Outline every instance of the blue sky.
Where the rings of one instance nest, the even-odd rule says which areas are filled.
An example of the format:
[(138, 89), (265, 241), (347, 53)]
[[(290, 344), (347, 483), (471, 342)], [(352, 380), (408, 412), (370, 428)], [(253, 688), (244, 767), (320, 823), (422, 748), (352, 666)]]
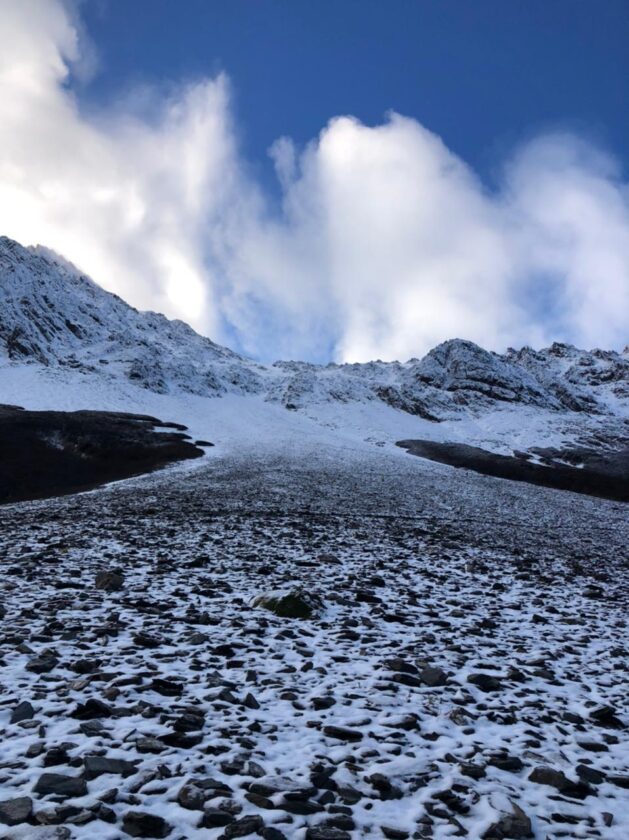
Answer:
[(442, 137), (449, 147), (489, 178), (496, 163), (515, 143), (538, 132), (563, 127), (588, 134), (623, 156), (629, 148), (629, 3), (625, 0), (450, 0), (318, 0), (94, 0), (86, 0), (83, 18), (102, 58), (103, 70), (84, 91), (85, 98), (102, 103), (115, 98), (132, 83), (161, 83), (227, 72), (234, 83), (235, 107), (244, 149), (251, 162), (264, 163), (268, 147), (278, 136), (289, 135), (300, 144), (311, 140), (332, 116), (350, 114), (369, 124), (378, 124), (389, 109), (411, 116)]
[(0, 232), (25, 244), (45, 244), (135, 306), (180, 318), (215, 340), (258, 359), (299, 358), (322, 362), (409, 359), (454, 336), (492, 349), (566, 341), (584, 347), (622, 348), (629, 340), (629, 48), (628, 0), (417, 0), (411, 2), (256, 0), (0, 0)]

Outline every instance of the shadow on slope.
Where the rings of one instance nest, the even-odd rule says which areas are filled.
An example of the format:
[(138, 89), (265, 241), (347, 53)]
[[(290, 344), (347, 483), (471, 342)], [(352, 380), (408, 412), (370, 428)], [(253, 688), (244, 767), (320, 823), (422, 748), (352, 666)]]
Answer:
[[(614, 451), (603, 452), (576, 448), (568, 450), (536, 449), (529, 453), (518, 453), (514, 456), (499, 455), (470, 445), (457, 443), (442, 443), (425, 440), (401, 440), (396, 444), (414, 455), (455, 467), (468, 469), (486, 475), (507, 479), (625, 502), (629, 501), (629, 447)], [(543, 464), (528, 462), (533, 453)]]
[(203, 451), (191, 442), (183, 432), (185, 427), (171, 423), (164, 423), (150, 416), (108, 412), (86, 411), (68, 412), (46, 411), (27, 411), (14, 406), (0, 406), (0, 504), (55, 496), (91, 489), (101, 484), (149, 472), (170, 463), (201, 456)]

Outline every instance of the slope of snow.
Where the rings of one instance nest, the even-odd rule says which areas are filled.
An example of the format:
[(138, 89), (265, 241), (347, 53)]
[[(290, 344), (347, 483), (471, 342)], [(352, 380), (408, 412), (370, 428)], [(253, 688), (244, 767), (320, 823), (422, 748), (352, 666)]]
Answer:
[(100, 382), (112, 378), (131, 381), (152, 392), (221, 396), (225, 394), (258, 394), (291, 410), (329, 403), (382, 403), (427, 420), (442, 420), (462, 416), (477, 416), (504, 406), (533, 406), (541, 409), (629, 416), (629, 354), (596, 350), (589, 352), (558, 344), (540, 352), (526, 348), (501, 355), (486, 351), (469, 341), (455, 340), (444, 342), (418, 361), (317, 366), (299, 362), (279, 362), (272, 366), (259, 365), (195, 333), (188, 325), (154, 313), (140, 313), (116, 296), (105, 291), (60, 258), (43, 248), (25, 248), (0, 236), (0, 364), (11, 362), (85, 371)]
[(99, 287), (59, 257), (42, 248), (28, 249), (0, 236), (0, 402), (18, 404), (30, 409), (102, 409), (146, 413), (187, 425), (195, 437), (212, 440), (223, 448), (299, 446), (299, 441), (318, 440), (334, 447), (389, 448), (399, 457), (409, 457), (395, 449), (395, 440), (414, 438), (469, 443), (506, 455), (517, 449), (595, 439), (603, 446), (626, 438), (629, 413), (629, 354), (595, 350), (589, 353), (560, 343), (540, 352), (527, 348), (502, 355), (486, 351), (469, 341), (453, 340), (441, 344), (420, 360), (320, 366), (301, 362), (278, 362), (271, 366), (257, 364), (195, 333), (188, 325), (154, 313), (141, 313)]

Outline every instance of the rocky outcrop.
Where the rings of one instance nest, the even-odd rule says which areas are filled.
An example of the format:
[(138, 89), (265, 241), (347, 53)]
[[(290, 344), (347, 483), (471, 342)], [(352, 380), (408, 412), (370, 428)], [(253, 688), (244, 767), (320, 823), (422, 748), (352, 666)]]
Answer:
[(440, 344), (422, 359), (385, 363), (317, 365), (293, 361), (264, 366), (244, 358), (202, 336), (180, 321), (172, 321), (156, 313), (138, 311), (94, 283), (61, 258), (42, 248), (27, 248), (0, 236), (0, 363), (23, 363), (77, 369), (96, 377), (122, 378), (156, 393), (190, 393), (214, 398), (227, 394), (259, 394), (294, 411), (323, 403), (382, 403), (420, 418), (436, 421), (506, 406), (528, 406), (555, 411), (626, 414), (629, 403), (629, 354), (602, 350), (584, 351), (562, 343), (541, 351), (525, 348), (502, 355), (484, 350), (472, 342), (455, 339)]

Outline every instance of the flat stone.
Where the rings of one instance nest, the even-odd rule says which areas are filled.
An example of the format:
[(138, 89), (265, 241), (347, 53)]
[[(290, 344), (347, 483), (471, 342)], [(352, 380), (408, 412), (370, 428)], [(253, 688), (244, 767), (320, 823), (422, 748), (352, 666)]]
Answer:
[(164, 838), (170, 835), (172, 831), (172, 826), (159, 816), (139, 811), (129, 811), (124, 815), (122, 825), (122, 830), (127, 834), (134, 837), (149, 838)]
[(31, 797), (16, 797), (18, 798), (0, 801), (0, 823), (11, 826), (20, 824), (28, 821), (32, 813), (33, 803)]
[(323, 727), (323, 733), (327, 736), (339, 740), (347, 742), (357, 742), (363, 739), (363, 733), (357, 730), (345, 727), (341, 727), (333, 725), (328, 725)]
[(87, 794), (87, 785), (85, 779), (78, 777), (74, 777), (61, 774), (51, 773), (44, 773), (38, 780), (35, 786), (34, 791), (39, 794), (44, 795), (52, 794), (69, 797), (79, 797)]
[(104, 774), (108, 774), (121, 775), (125, 777), (132, 775), (136, 772), (137, 768), (135, 764), (129, 761), (115, 758), (110, 758), (98, 756), (88, 756), (84, 758), (84, 772), (85, 778), (89, 780), (94, 779)]
[(229, 824), (225, 829), (223, 837), (229, 840), (233, 838), (245, 837), (251, 834), (259, 833), (264, 827), (264, 821), (259, 815), (245, 816)]

